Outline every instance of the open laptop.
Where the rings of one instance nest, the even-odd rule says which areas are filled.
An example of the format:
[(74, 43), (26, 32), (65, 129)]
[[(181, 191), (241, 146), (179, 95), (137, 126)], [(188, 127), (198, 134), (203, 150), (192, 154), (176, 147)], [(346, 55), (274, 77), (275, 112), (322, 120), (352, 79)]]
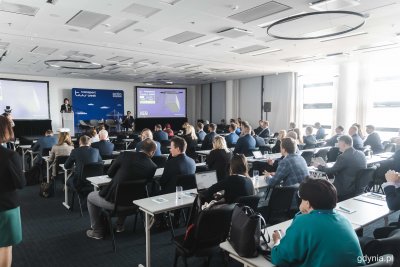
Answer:
[(259, 159), (263, 158), (263, 155), (261, 151), (252, 151), (252, 153), (255, 159)]
[(195, 176), (197, 188), (197, 191), (200, 192), (206, 190), (210, 187), (218, 182), (217, 177), (216, 171), (210, 171), (206, 172), (196, 173)]

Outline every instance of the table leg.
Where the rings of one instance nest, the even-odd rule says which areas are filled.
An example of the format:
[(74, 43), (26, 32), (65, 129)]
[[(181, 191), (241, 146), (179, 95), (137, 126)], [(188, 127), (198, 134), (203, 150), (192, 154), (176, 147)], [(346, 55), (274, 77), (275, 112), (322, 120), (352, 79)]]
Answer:
[(30, 152), (31, 156), (31, 169), (33, 167), (34, 161), (34, 156), (33, 152)]
[(24, 173), (25, 171), (25, 150), (22, 148), (21, 147), (22, 153), (22, 169)]
[(67, 184), (68, 176), (68, 172), (66, 169), (64, 172), (64, 179), (65, 179), (64, 183), (64, 187), (65, 199), (63, 203), (62, 203), (67, 209), (71, 209), (70, 208), (68, 200), (68, 189)]
[(150, 267), (151, 265), (151, 249), (150, 230), (154, 222), (154, 216), (151, 214), (145, 211), (144, 210), (145, 216), (145, 224), (146, 244), (146, 267)]
[(50, 161), (46, 160), (46, 164), (47, 176), (47, 183), (51, 182), (50, 181), (49, 165), (49, 162)]

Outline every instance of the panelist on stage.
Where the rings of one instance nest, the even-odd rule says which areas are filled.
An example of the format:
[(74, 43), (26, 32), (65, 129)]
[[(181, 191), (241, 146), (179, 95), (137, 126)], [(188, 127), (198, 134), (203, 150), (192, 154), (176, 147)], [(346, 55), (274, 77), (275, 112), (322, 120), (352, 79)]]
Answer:
[(131, 117), (131, 112), (129, 111), (127, 111), (127, 115), (123, 117), (122, 125), (125, 130), (126, 131), (127, 131), (133, 127), (134, 119), (132, 115)]
[(69, 103), (69, 99), (67, 98), (64, 99), (64, 104), (61, 105), (61, 107), (60, 112), (63, 113), (68, 113), (72, 112), (72, 107)]

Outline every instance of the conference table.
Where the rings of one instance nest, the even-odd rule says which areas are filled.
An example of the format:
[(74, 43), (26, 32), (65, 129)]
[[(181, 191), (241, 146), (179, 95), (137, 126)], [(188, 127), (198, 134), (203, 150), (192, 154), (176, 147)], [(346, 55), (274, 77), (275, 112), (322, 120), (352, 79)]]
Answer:
[(22, 168), (23, 172), (27, 171), (25, 169), (25, 154), (28, 153), (28, 150), (31, 149), (32, 146), (30, 145), (19, 145), (20, 149), (21, 147), (22, 155)]

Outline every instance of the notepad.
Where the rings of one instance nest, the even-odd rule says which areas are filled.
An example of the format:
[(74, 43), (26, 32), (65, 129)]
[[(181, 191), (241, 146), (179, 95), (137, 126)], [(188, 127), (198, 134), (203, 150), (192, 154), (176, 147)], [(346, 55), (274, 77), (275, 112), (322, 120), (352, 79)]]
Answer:
[(164, 198), (160, 197), (155, 197), (157, 198), (154, 198), (151, 200), (157, 203), (160, 204), (167, 202), (168, 202), (168, 200)]

